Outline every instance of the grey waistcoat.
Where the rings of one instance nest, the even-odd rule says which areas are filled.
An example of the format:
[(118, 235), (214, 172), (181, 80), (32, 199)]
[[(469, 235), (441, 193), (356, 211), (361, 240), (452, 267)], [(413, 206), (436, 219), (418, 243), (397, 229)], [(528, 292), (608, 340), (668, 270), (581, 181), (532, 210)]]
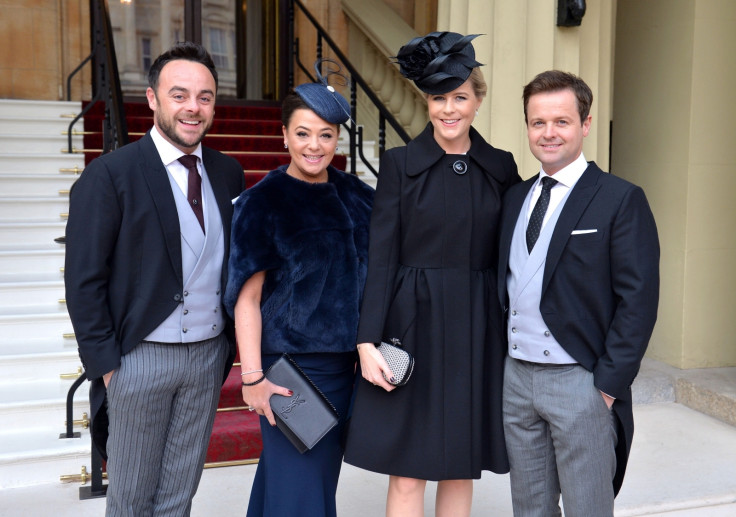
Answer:
[(169, 179), (175, 200), (179, 217), (181, 232), (183, 284), (182, 303), (144, 340), (171, 343), (184, 343), (200, 341), (218, 336), (224, 328), (224, 319), (220, 289), (222, 267), (224, 256), (224, 237), (221, 218), (211, 186), (203, 167), (202, 176), (202, 196), (205, 201), (205, 210), (204, 214), (206, 234), (203, 233), (198, 221), (188, 202), (186, 197), (169, 173)]
[(533, 190), (529, 190), (515, 227), (511, 245), (507, 278), (507, 287), (509, 298), (508, 325), (509, 354), (514, 358), (539, 363), (567, 364), (576, 362), (560, 345), (545, 324), (540, 311), (541, 292), (547, 253), (554, 228), (571, 189), (559, 204), (542, 229), (531, 254), (528, 253), (526, 242), (527, 215)]

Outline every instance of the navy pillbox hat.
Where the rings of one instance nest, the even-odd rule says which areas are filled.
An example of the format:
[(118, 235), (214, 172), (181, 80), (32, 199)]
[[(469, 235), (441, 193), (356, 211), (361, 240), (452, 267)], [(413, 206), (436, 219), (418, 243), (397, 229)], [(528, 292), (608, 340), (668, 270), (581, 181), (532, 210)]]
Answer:
[(316, 113), (319, 117), (328, 122), (334, 124), (341, 124), (347, 121), (350, 117), (350, 107), (345, 98), (332, 87), (321, 82), (307, 83), (296, 86), (294, 90), (310, 109)]

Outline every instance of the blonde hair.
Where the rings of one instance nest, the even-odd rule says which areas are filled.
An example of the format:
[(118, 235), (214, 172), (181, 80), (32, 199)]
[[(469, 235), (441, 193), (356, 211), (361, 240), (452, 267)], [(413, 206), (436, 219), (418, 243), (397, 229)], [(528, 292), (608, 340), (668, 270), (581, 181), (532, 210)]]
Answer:
[(479, 67), (473, 68), (469, 77), (473, 90), (477, 98), (481, 99), (485, 97), (487, 93), (487, 85), (484, 79), (483, 74)]

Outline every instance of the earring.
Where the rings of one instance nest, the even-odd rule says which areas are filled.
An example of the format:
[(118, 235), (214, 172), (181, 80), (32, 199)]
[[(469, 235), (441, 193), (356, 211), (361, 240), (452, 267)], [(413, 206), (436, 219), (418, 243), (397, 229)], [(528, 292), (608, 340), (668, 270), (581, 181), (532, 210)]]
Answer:
[(340, 149), (338, 145), (337, 147), (336, 145), (335, 152), (339, 152)]
[(479, 114), (479, 112), (476, 108), (475, 113), (476, 118)]
[(288, 149), (288, 145), (285, 141), (284, 146), (285, 147), (283, 148)]

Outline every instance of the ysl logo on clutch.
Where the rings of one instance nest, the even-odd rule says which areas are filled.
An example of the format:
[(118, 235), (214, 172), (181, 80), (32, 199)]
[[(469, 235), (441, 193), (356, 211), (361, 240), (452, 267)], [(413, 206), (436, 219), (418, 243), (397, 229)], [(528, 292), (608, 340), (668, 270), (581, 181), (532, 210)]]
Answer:
[(300, 394), (296, 394), (287, 406), (281, 408), (280, 413), (286, 421), (288, 418), (287, 414), (294, 410), (297, 406), (306, 402), (306, 400), (302, 399)]

